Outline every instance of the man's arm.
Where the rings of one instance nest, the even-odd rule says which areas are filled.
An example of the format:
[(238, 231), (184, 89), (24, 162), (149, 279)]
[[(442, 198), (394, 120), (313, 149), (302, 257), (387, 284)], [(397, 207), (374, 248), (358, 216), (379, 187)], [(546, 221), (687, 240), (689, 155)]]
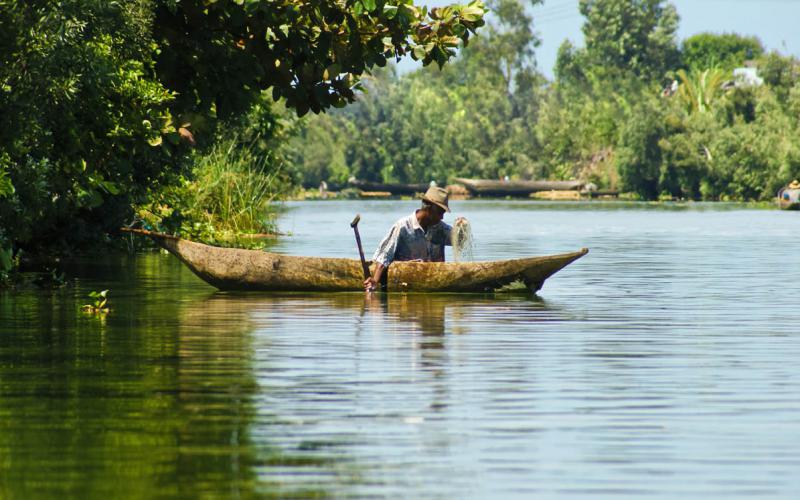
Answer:
[(378, 289), (381, 277), (386, 267), (393, 261), (399, 238), (400, 229), (396, 223), (379, 245), (372, 259), (375, 263), (375, 269), (372, 276), (364, 280), (364, 285), (367, 292)]
[(372, 276), (368, 278), (364, 281), (365, 291), (370, 292), (378, 289), (382, 275), (385, 269), (384, 265), (380, 263), (376, 263), (374, 272)]

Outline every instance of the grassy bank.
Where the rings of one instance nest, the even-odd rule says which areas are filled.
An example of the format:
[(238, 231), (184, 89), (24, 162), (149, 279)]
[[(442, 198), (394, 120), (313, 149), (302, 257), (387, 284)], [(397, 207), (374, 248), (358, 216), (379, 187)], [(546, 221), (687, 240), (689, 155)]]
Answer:
[(191, 177), (186, 179), (177, 187), (168, 189), (157, 196), (155, 201), (139, 209), (138, 214), (145, 224), (158, 230), (179, 234), (184, 237), (216, 245), (258, 247), (263, 238), (273, 235), (278, 231), (275, 220), (279, 209), (278, 201), (284, 199), (289, 191), (290, 185), (282, 173), (280, 165), (267, 155), (259, 154), (254, 146), (241, 144), (235, 137), (220, 142), (206, 154), (195, 154)]

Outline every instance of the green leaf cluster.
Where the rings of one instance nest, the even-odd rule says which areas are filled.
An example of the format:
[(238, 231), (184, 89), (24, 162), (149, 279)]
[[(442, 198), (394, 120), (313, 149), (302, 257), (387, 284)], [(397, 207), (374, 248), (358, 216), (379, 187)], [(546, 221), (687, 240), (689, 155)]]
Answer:
[(0, 8), (0, 127), (0, 225), (9, 229), (9, 238), (28, 248), (57, 247), (97, 239), (103, 232), (115, 229), (133, 201), (144, 195), (149, 184), (163, 182), (179, 162), (174, 145), (152, 146), (147, 143), (167, 132), (174, 95), (154, 77), (156, 45), (150, 34), (152, 22), (150, 1), (112, 2), (66, 0), (60, 3), (7, 1)]
[[(282, 151), (267, 137), (278, 137), (268, 128), (262, 136), (247, 140), (259, 126), (278, 122), (253, 123), (247, 118), (249, 111), (269, 108), (265, 95), (301, 115), (311, 111), (317, 113), (353, 102), (362, 74), (405, 55), (441, 65), (482, 26), (486, 9), (480, 1), (429, 10), (406, 0), (370, 0), (319, 2), (288, 0), (132, 0), (126, 1), (74, 0), (0, 0), (0, 227), (9, 228), (8, 240), (28, 249), (70, 249), (102, 241), (133, 216), (134, 208), (154, 203), (165, 192), (196, 182), (219, 137), (237, 137), (270, 169), (281, 162)], [(265, 199), (272, 199), (284, 189), (272, 183)], [(191, 213), (192, 207), (168, 206), (174, 212)], [(241, 123), (252, 125), (246, 131), (230, 132)], [(235, 217), (233, 210), (219, 215)]]
[(701, 33), (691, 36), (682, 42), (681, 56), (682, 66), (688, 70), (697, 70), (701, 71), (712, 68), (716, 68), (728, 72), (737, 67), (743, 66), (746, 61), (760, 58), (764, 53), (764, 49), (760, 41), (755, 37), (742, 36), (734, 33), (719, 34)]
[(260, 90), (270, 89), (275, 100), (281, 99), (301, 116), (310, 111), (318, 113), (331, 107), (341, 107), (354, 100), (360, 76), (373, 68), (386, 66), (387, 61), (409, 55), (427, 65), (434, 61), (441, 66), (456, 53), (454, 48), (467, 42), (476, 29), (482, 25), (485, 8), (480, 0), (474, 0), (467, 6), (456, 5), (428, 10), (416, 6), (409, 0), (367, 0), (324, 2), (299, 2), (295, 0), (252, 0), (237, 2), (209, 2), (205, 0), (178, 0), (160, 3), (156, 11), (155, 35), (162, 49), (158, 59), (160, 74), (185, 108), (191, 108), (197, 113), (226, 117), (246, 110)]

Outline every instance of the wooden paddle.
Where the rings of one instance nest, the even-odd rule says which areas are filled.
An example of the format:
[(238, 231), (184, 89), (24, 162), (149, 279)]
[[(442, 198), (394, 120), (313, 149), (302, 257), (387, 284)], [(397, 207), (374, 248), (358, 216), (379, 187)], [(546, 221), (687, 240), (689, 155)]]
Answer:
[(357, 225), (360, 221), (360, 214), (357, 214), (353, 220), (350, 225), (354, 230), (356, 240), (361, 262), (365, 280), (370, 277), (370, 273), (369, 268), (366, 262), (359, 233)]

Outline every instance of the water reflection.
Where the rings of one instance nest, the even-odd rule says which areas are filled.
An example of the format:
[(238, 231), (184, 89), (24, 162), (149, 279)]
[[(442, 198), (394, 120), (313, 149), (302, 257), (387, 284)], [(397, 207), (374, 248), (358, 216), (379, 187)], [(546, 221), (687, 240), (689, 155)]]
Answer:
[[(284, 491), (310, 485), (322, 490), (335, 484), (336, 491), (358, 490), (363, 478), (382, 473), (373, 451), (395, 443), (399, 450), (406, 446), (401, 429), (408, 426), (422, 426), (428, 435), (424, 445), (434, 454), (451, 448), (449, 435), (440, 435), (429, 423), (449, 418), (452, 406), (464, 404), (460, 396), (453, 397), (453, 371), (466, 355), (458, 339), (489, 330), (497, 332), (558, 319), (559, 312), (531, 295), (482, 296), (478, 295), (394, 294), (301, 294), (213, 293), (198, 309), (225, 311), (223, 316), (250, 318), (255, 377), (260, 390), (256, 403), (258, 415), (250, 430), (256, 447), (275, 447), (273, 454), (308, 458), (303, 464), (289, 462), (277, 468), (274, 462), (256, 468), (261, 480)], [(509, 383), (505, 395), (526, 391), (526, 385)], [(363, 425), (384, 422), (375, 428), (383, 429), (379, 435), (364, 430)]]
[[(785, 284), (800, 282), (800, 256), (795, 247), (800, 221), (793, 214), (712, 206), (687, 209), (569, 209), (536, 203), (464, 202), (463, 211), (472, 221), (483, 259), (554, 253), (587, 245), (593, 253), (549, 280), (541, 293), (546, 302), (528, 296), (225, 294), (206, 286), (170, 256), (150, 255), (117, 261), (97, 259), (80, 268), (78, 288), (42, 293), (0, 294), (0, 498), (66, 497), (173, 497), (246, 498), (303, 496), (465, 498), (583, 496), (791, 497), (800, 487), (797, 473), (800, 444), (797, 300)], [(354, 256), (353, 240), (340, 237), (357, 211), (363, 213), (363, 239), (375, 242), (385, 233), (385, 221), (413, 206), (413, 202), (295, 204), (282, 227), (295, 235), (279, 239), (280, 250), (295, 255)], [(89, 291), (110, 288), (111, 312), (104, 324), (76, 313)]]
[[(112, 312), (103, 319), (78, 313), (88, 291), (104, 286), (88, 273), (81, 276), (79, 287), (44, 293), (0, 293), (0, 499), (63, 496), (80, 498), (107, 497), (205, 497), (234, 498), (270, 495), (279, 490), (291, 495), (325, 495), (324, 491), (310, 486), (285, 490), (258, 477), (260, 468), (285, 466), (325, 467), (325, 459), (307, 457), (271, 446), (268, 441), (252, 439), (252, 427), (257, 414), (253, 401), (259, 390), (255, 379), (252, 325), (248, 309), (231, 300), (219, 299), (210, 288), (184, 289), (181, 282), (186, 277), (162, 258), (151, 256), (125, 263), (133, 273), (116, 282), (111, 297)], [(99, 275), (104, 263), (98, 262), (90, 271)]]

